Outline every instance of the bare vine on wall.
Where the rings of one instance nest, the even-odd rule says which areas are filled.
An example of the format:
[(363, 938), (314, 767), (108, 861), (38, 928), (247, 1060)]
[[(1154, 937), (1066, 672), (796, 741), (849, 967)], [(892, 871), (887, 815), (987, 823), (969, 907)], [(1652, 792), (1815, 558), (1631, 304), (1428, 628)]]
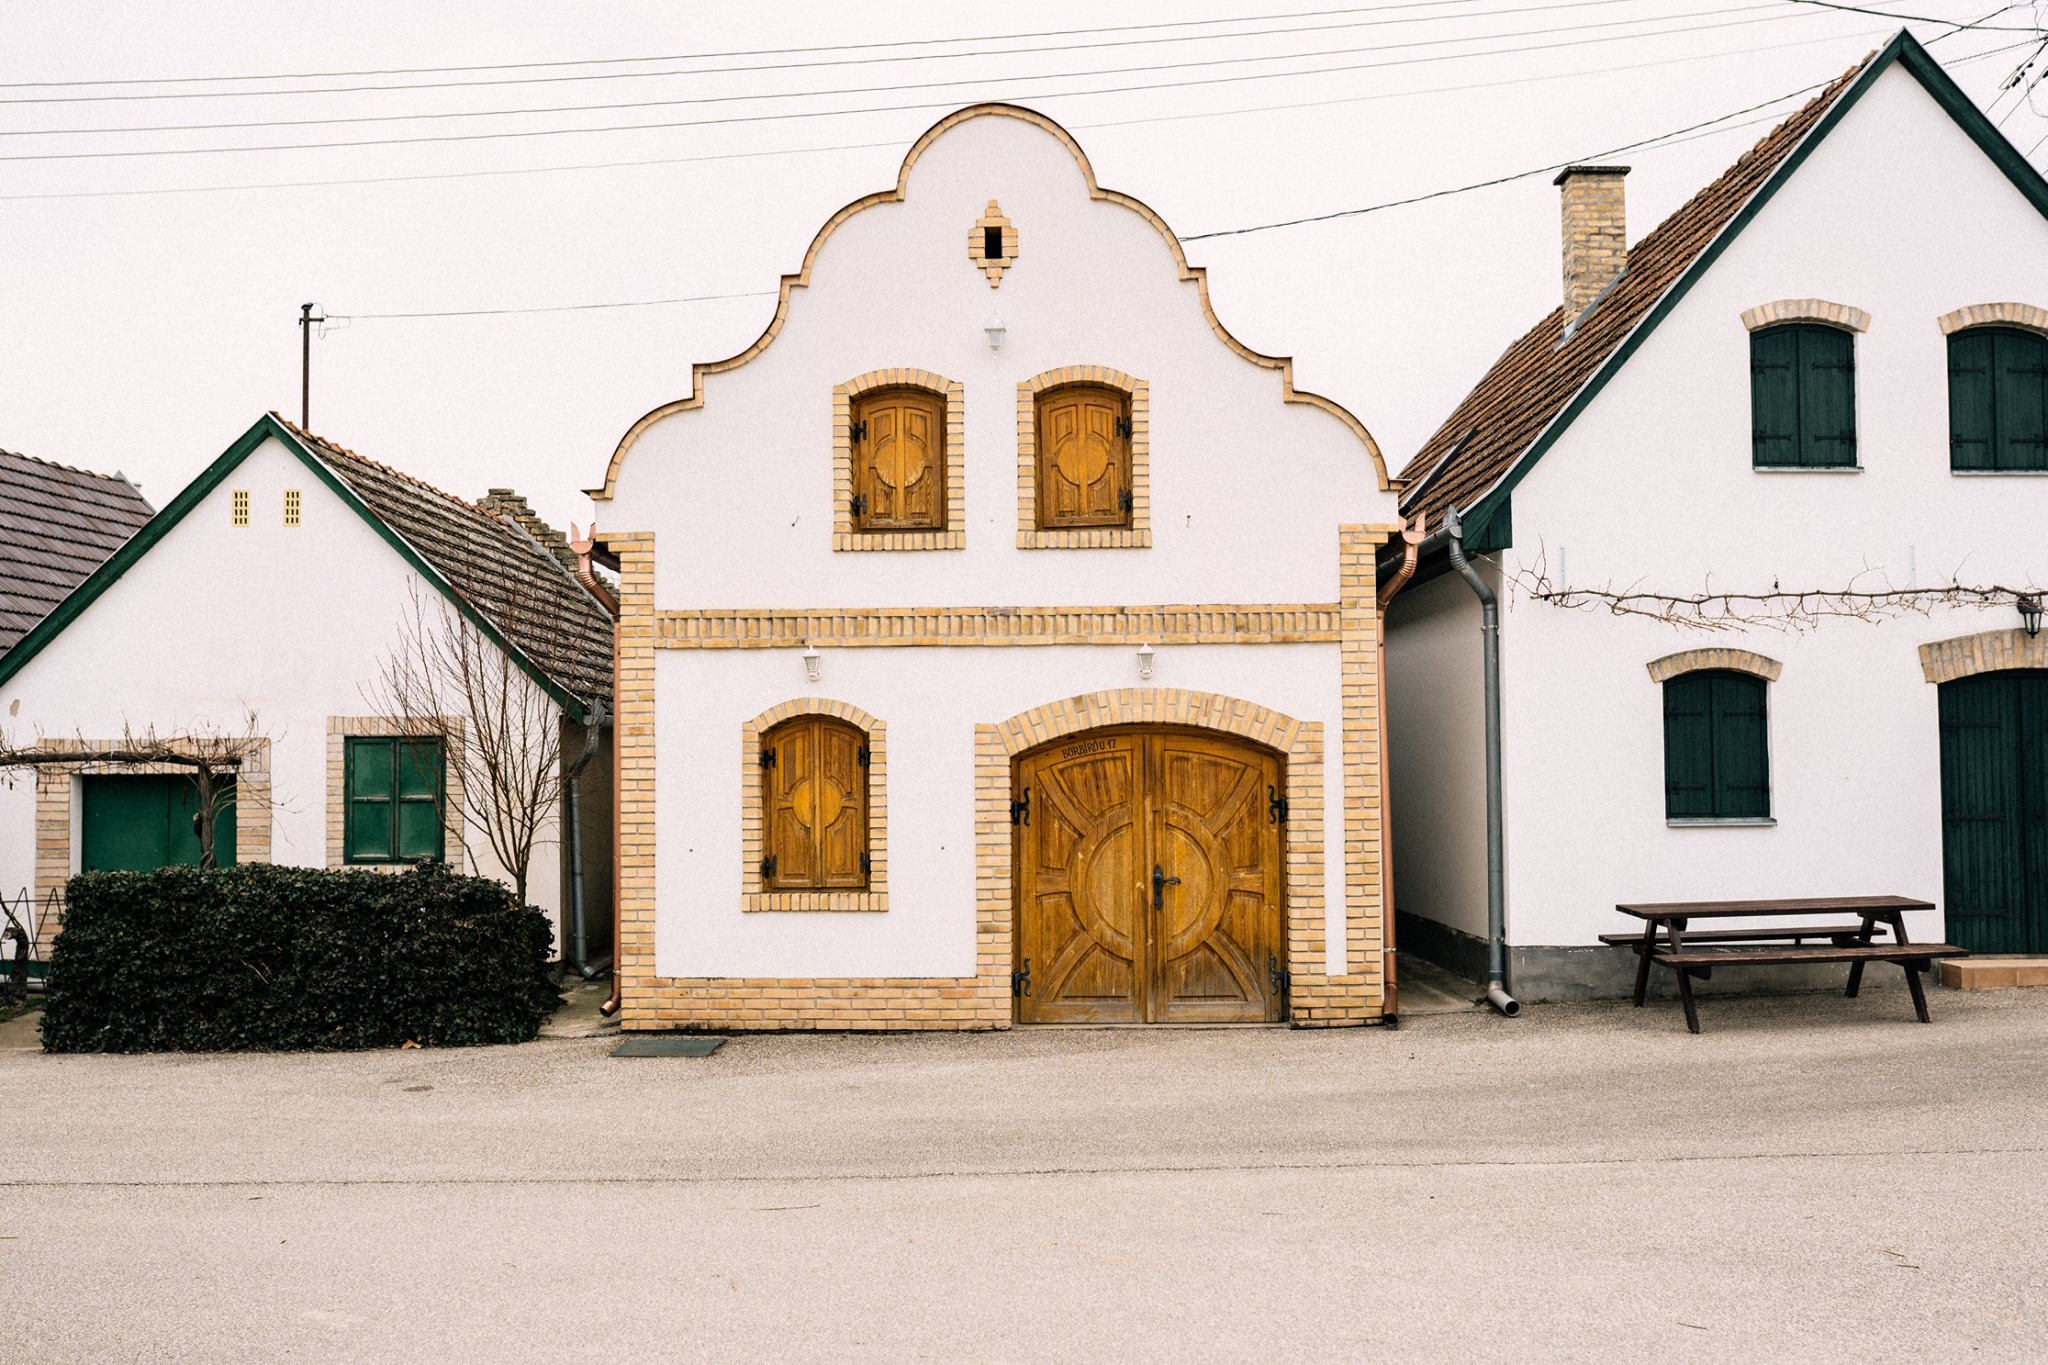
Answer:
[(1928, 616), (1937, 608), (2013, 606), (2023, 598), (2040, 598), (2041, 588), (1963, 583), (1958, 577), (1939, 585), (1896, 588), (1887, 581), (1866, 586), (1857, 579), (1841, 588), (1785, 588), (1776, 579), (1766, 591), (1719, 591), (1709, 581), (1701, 592), (1687, 594), (1652, 590), (1635, 583), (1623, 588), (1566, 586), (1550, 579), (1546, 553), (1540, 551), (1533, 565), (1522, 567), (1513, 578), (1517, 590), (1536, 601), (1571, 610), (1604, 610), (1615, 616), (1647, 618), (1682, 628), (1713, 632), (1762, 628), (1796, 633), (1811, 630), (1830, 620), (1878, 621), (1908, 615)]

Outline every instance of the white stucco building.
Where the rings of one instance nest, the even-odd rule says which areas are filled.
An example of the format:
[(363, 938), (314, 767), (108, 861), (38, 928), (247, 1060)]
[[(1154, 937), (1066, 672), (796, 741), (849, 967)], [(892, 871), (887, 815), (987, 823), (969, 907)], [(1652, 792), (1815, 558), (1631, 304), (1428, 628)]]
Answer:
[[(1387, 616), (1395, 882), (1405, 946), (1475, 969), (1487, 923), (1480, 601), (1444, 563), (1446, 512), (1461, 512), (1466, 546), (1501, 599), (1504, 843), (1510, 983), (1525, 998), (1625, 991), (1633, 960), (1596, 936), (1629, 928), (1616, 903), (1886, 894), (1923, 898), (1941, 908), (1915, 917), (1913, 936), (1991, 952), (2048, 953), (2048, 647), (2017, 611), (2048, 577), (2048, 428), (2042, 424), (2048, 336), (2048, 186), (1904, 33), (1818, 97), (1631, 249), (1621, 217), (1621, 168), (1574, 168), (1563, 176), (1566, 303), (1508, 350), (1405, 470), (1404, 508), (1428, 518), (1422, 570)], [(1673, 625), (1665, 617), (1725, 617), (1722, 630)]]
[(1099, 186), (1073, 137), (1027, 109), (984, 104), (947, 116), (909, 150), (896, 186), (848, 205), (821, 228), (763, 336), (738, 356), (694, 369), (689, 393), (634, 424), (594, 490), (603, 543), (620, 571), (621, 989), (627, 1027), (1005, 1027), (1016, 1021), (1201, 1019), (1365, 1023), (1387, 1012), (1381, 906), (1375, 552), (1399, 523), (1385, 468), (1366, 428), (1334, 403), (1293, 389), (1288, 362), (1255, 353), (1229, 336), (1171, 230), (1143, 204)]
[[(470, 715), (457, 714), (449, 737), (426, 738), (381, 706), (383, 669), (417, 622), (439, 633), (443, 602), (471, 621), (518, 666), (518, 687), (535, 689), (560, 716), (567, 757), (579, 754), (589, 709), (609, 700), (611, 620), (575, 577), (568, 548), (509, 494), (469, 504), (271, 417), (263, 417), (0, 659), (0, 730), (14, 747), (106, 753), (148, 735), (179, 746), (203, 741), (238, 758), (234, 809), (215, 823), (219, 860), (333, 867), (399, 867), (419, 858), (443, 859), (460, 870), (506, 878), (505, 866), (465, 817), (463, 744)], [(94, 762), (0, 772), (0, 895), (29, 889), (39, 911), (60, 903), (64, 881), (78, 870), (143, 868), (198, 859), (190, 774), (160, 765)], [(598, 958), (610, 935), (609, 777), (603, 746), (581, 774), (585, 919)], [(574, 902), (559, 810), (549, 811), (529, 868), (528, 897), (554, 920), (558, 953), (570, 949)], [(44, 953), (60, 927), (46, 912), (36, 934)]]

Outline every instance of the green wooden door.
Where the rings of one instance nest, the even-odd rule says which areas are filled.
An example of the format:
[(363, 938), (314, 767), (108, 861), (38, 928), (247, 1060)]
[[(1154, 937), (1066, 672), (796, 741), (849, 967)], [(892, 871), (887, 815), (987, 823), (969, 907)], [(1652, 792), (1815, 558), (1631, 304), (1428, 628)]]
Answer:
[(2048, 733), (2048, 671), (2023, 670), (1985, 674), (1941, 685), (1939, 696), (1945, 899), (1949, 940), (1979, 953), (2048, 953)]
[[(195, 780), (185, 775), (103, 775), (83, 778), (81, 861), (82, 871), (145, 871), (169, 865), (198, 865), (201, 853), (195, 818), (197, 795)], [(217, 865), (228, 866), (235, 862), (235, 819), (231, 803), (215, 813), (215, 851)], [(233, 779), (223, 780), (229, 797), (233, 796)]]

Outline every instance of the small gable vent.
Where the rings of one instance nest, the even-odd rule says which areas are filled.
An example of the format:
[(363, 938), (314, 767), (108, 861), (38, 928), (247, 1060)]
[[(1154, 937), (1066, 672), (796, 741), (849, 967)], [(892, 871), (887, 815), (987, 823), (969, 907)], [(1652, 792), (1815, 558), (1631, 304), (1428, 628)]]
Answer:
[(237, 489), (231, 491), (231, 524), (236, 527), (247, 527), (250, 523), (250, 492), (244, 489)]
[(295, 527), (301, 525), (301, 510), (302, 506), (301, 489), (287, 489), (283, 496), (283, 524), (288, 527)]

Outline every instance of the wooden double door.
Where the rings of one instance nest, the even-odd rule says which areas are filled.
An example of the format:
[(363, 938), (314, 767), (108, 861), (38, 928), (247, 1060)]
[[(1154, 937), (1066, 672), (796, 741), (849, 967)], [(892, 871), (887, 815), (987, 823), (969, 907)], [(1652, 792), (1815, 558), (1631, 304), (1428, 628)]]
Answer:
[(1018, 1022), (1274, 1022), (1286, 1017), (1281, 772), (1279, 756), (1256, 745), (1206, 732), (1158, 728), (1123, 728), (1085, 732), (1027, 755), (1018, 763), (1014, 797), (1017, 885), (1015, 978)]
[(1939, 692), (1946, 935), (1951, 942), (1979, 953), (2048, 954), (2048, 669), (1988, 673), (1942, 684)]

